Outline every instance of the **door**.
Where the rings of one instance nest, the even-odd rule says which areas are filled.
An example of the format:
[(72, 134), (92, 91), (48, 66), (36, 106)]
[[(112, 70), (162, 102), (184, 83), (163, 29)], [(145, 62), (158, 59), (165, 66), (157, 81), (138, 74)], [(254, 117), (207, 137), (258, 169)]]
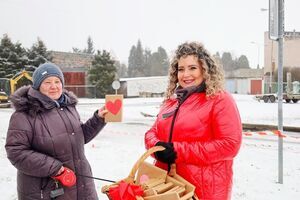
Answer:
[(262, 80), (251, 80), (251, 94), (253, 95), (258, 94), (262, 94)]

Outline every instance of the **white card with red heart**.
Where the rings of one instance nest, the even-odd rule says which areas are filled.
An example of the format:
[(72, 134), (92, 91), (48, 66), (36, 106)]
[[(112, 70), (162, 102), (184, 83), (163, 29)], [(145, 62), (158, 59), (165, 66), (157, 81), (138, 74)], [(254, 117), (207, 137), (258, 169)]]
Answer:
[(123, 95), (106, 95), (105, 98), (105, 106), (108, 111), (108, 112), (105, 116), (105, 122), (121, 122), (122, 120), (123, 101)]

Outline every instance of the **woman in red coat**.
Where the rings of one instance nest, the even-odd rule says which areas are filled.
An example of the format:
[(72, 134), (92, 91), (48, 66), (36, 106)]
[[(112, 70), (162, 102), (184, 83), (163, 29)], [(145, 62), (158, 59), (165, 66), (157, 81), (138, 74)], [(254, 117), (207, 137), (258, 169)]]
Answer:
[(224, 81), (224, 76), (221, 68), (207, 51), (202, 44), (192, 42), (181, 44), (177, 49), (169, 70), (169, 82), (165, 99), (155, 122), (151, 129), (145, 133), (145, 144), (147, 149), (156, 145), (160, 145), (166, 148), (164, 151), (155, 153), (156, 165), (167, 170), (171, 163), (176, 163), (177, 173), (196, 186), (196, 195), (200, 199), (226, 200), (231, 198), (232, 183), (233, 171), (232, 173), (233, 159), (237, 154), (240, 149), (242, 128), (239, 113), (234, 100), (230, 94), (223, 89)]

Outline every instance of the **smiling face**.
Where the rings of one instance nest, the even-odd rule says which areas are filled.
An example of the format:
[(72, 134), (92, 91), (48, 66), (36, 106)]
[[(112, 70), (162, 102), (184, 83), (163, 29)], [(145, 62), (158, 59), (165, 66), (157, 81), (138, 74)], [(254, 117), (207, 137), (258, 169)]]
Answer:
[(62, 83), (60, 79), (58, 77), (54, 76), (50, 76), (43, 80), (43, 81), (40, 86), (39, 91), (43, 94), (54, 100), (55, 100), (59, 99), (62, 94)]
[(193, 55), (187, 55), (189, 56), (181, 57), (178, 61), (178, 71), (177, 76), (179, 85), (184, 88), (192, 86), (198, 86), (203, 80), (203, 70), (201, 66), (201, 63), (199, 62), (197, 57)]

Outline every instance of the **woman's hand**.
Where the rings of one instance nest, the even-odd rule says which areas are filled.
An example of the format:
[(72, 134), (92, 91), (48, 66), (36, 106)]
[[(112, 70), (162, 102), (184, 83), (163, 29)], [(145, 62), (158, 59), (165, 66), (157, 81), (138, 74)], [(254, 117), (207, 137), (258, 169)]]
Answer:
[(108, 112), (108, 111), (105, 107), (104, 105), (103, 107), (98, 110), (98, 115), (100, 118), (104, 118), (105, 116)]
[(176, 157), (177, 159), (177, 154), (174, 149), (173, 143), (169, 142), (164, 142), (161, 141), (157, 142), (155, 146), (162, 146), (166, 149), (165, 150), (156, 152), (154, 154), (157, 160), (158, 160), (165, 163), (171, 164), (175, 163)]

